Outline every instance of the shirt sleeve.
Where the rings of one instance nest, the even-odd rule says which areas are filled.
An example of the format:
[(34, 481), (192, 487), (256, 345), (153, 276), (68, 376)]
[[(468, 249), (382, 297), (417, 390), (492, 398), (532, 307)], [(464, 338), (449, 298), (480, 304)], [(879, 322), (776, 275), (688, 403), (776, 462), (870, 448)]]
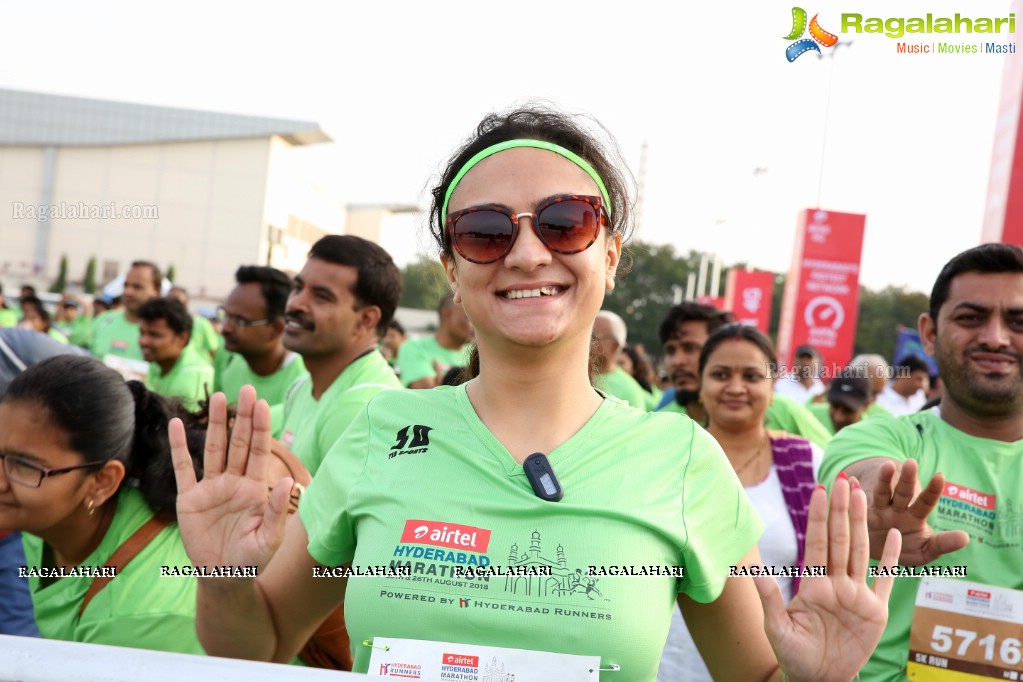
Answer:
[(300, 502), (299, 514), (309, 539), (308, 551), (315, 560), (324, 565), (335, 566), (351, 561), (354, 556), (356, 544), (356, 529), (348, 508), (350, 494), (365, 468), (368, 457), (369, 431), (369, 418), (368, 409), (365, 405), (362, 412), (329, 451)]
[(690, 421), (692, 434), (689, 456), (683, 472), (683, 523), (687, 539), (681, 551), (685, 574), (679, 589), (698, 602), (707, 603), (716, 599), (722, 591), (731, 566), (736, 564), (756, 544), (764, 530), (764, 525), (748, 498), (725, 455), (713, 437)]
[(826, 447), (824, 459), (818, 473), (818, 480), (829, 488), (837, 475), (849, 465), (868, 458), (883, 457), (901, 462), (906, 460), (915, 449), (913, 439), (916, 430), (910, 423), (901, 421), (889, 416), (879, 416), (863, 420), (840, 430)]
[(799, 436), (824, 448), (832, 438), (827, 430), (811, 412), (804, 405), (783, 396), (776, 396), (767, 410), (765, 421), (766, 428), (770, 430), (780, 430)]

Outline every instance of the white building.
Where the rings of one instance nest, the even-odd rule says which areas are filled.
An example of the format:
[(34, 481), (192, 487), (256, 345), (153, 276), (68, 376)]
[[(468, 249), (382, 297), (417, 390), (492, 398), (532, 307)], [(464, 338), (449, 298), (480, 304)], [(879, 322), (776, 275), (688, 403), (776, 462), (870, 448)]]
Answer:
[[(331, 141), (317, 123), (206, 112), (0, 89), (0, 278), (12, 292), (23, 282), (46, 287), (57, 277), (62, 256), (69, 258), (68, 279), (81, 281), (90, 257), (96, 257), (98, 285), (126, 272), (131, 260), (152, 260), (165, 270), (173, 264), (177, 282), (199, 298), (221, 298), (233, 287), (233, 273), (240, 264), (267, 264), (293, 272), (301, 268), (311, 244), (324, 235), (345, 232), (346, 205), (304, 177), (292, 150), (298, 146)], [(376, 240), (379, 236), (361, 225), (358, 234)]]

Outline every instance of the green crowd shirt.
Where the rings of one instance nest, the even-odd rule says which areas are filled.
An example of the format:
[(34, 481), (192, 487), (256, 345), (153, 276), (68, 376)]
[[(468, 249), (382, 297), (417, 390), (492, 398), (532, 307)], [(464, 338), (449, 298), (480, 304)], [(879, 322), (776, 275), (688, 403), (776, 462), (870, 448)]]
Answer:
[[(79, 608), (92, 581), (89, 577), (65, 577), (44, 585), (41, 577), (28, 577), (38, 627), (44, 638), (183, 653), (204, 654), (195, 631), (196, 580), (192, 577), (161, 577), (161, 566), (190, 566), (176, 523), (170, 524), (146, 545), (128, 565), (119, 569), (115, 578), (96, 594), (79, 619)], [(80, 565), (84, 568), (101, 568), (119, 547), (154, 514), (137, 489), (124, 486), (118, 494), (116, 514), (99, 545)], [(40, 537), (22, 533), (27, 569), (44, 566), (44, 542)]]
[(407, 387), (412, 383), (426, 378), (435, 377), (437, 373), (434, 363), (435, 361), (441, 366), (442, 372), (452, 367), (465, 367), (468, 363), (470, 346), (467, 344), (461, 348), (453, 350), (445, 348), (439, 344), (434, 336), (413, 338), (404, 342), (399, 349), (395, 364), (399, 371), (402, 386)]
[(626, 402), (630, 405), (640, 410), (649, 411), (652, 396), (644, 390), (640, 384), (620, 366), (616, 366), (611, 372), (595, 375), (594, 380), (595, 387), (609, 394)]
[(145, 361), (139, 345), (139, 325), (128, 321), (123, 310), (111, 310), (103, 313), (93, 320), (88, 348), (93, 355), (102, 360), (108, 355), (112, 355), (132, 360)]
[(188, 346), (197, 352), (197, 355), (209, 364), (213, 365), (213, 359), (222, 342), (221, 338), (214, 329), (211, 323), (204, 317), (197, 314), (192, 314), (193, 326)]
[(16, 327), (18, 324), (18, 315), (14, 310), (5, 308), (0, 308), (0, 327)]
[(836, 433), (834, 424), (830, 416), (829, 403), (825, 402), (823, 403), (807, 403), (806, 408), (828, 432), (833, 437)]
[(372, 397), (383, 391), (402, 388), (393, 370), (378, 350), (373, 350), (350, 363), (317, 400), (312, 396), (312, 382), (308, 374), (296, 381), (289, 391), (284, 406), (281, 442), (295, 453), (314, 476), (327, 453), (347, 427)]
[[(349, 580), (345, 599), (346, 622), (354, 649), (356, 672), (367, 672), (370, 651), (360, 643), (378, 637), (396, 637), (600, 656), (602, 667), (620, 664), (621, 671), (600, 674), (604, 682), (640, 682), (654, 679), (679, 591), (704, 604), (719, 597), (730, 570), (756, 543), (764, 528), (718, 444), (702, 429), (675, 415), (639, 412), (617, 400), (604, 400), (594, 415), (567, 442), (546, 454), (565, 492), (557, 504), (536, 497), (520, 465), (478, 418), (463, 386), (385, 393), (374, 398), (332, 449), (302, 500), (299, 512), (309, 538), (309, 555), (326, 566), (408, 567), (408, 577), (373, 576)], [(460, 577), (457, 570), (490, 568), (534, 571), (534, 575)], [(607, 573), (684, 566), (684, 576), (665, 574), (641, 577)]]
[(196, 351), (186, 346), (170, 371), (165, 374), (157, 363), (150, 363), (146, 384), (147, 388), (165, 397), (180, 399), (186, 408), (192, 410), (197, 408), (198, 401), (206, 399), (208, 394), (213, 394), (214, 374), (212, 366), (201, 358)]
[(296, 353), (288, 352), (280, 369), (271, 375), (261, 376), (253, 372), (244, 357), (239, 354), (226, 351), (218, 351), (217, 358), (221, 359), (223, 352), (227, 355), (215, 365), (214, 391), (224, 392), (229, 406), (237, 403), (241, 388), (245, 385), (252, 385), (255, 389), (258, 398), (266, 400), (271, 407), (271, 414), (276, 417), (273, 426), (273, 436), (278, 439), (283, 430), (283, 411), (274, 407), (283, 405), (289, 390), (297, 380), (307, 375), (301, 356)]
[[(850, 464), (867, 458), (884, 457), (900, 462), (913, 459), (918, 463), (920, 480), (925, 484), (938, 472), (944, 473), (947, 486), (927, 521), (935, 532), (962, 530), (970, 535), (970, 543), (963, 549), (943, 556), (928, 566), (967, 566), (967, 574), (964, 580), (1015, 589), (1023, 589), (1022, 553), (1023, 533), (1020, 492), (1023, 488), (1023, 441), (1006, 442), (970, 436), (946, 423), (934, 409), (897, 418), (883, 416), (867, 419), (841, 430), (826, 449), (818, 480), (829, 486), (838, 474)], [(897, 577), (889, 602), (888, 624), (879, 645), (861, 674), (863, 680), (887, 682), (906, 679), (910, 632), (920, 577)]]

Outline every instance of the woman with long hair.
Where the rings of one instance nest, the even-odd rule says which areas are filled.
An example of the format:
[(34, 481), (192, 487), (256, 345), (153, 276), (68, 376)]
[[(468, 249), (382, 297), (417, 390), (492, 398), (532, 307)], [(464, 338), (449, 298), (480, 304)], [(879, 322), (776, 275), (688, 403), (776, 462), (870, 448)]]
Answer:
[[(197, 621), (200, 637), (209, 653), (261, 660), (288, 660), (327, 612), (343, 600), (357, 671), (402, 665), (437, 678), (443, 655), (510, 673), (510, 650), (518, 650), (517, 679), (557, 679), (575, 664), (616, 682), (653, 679), (676, 600), (695, 625), (701, 651), (718, 679), (751, 680), (781, 679), (848, 682), (873, 650), (886, 621), (887, 582), (865, 584), (868, 555), (865, 496), (839, 481), (831, 498), (831, 535), (827, 532), (827, 494), (818, 489), (811, 504), (808, 563), (828, 564), (828, 577), (814, 580), (786, 610), (773, 580), (727, 579), (730, 565), (760, 563), (755, 544), (763, 528), (720, 449), (703, 429), (679, 415), (646, 413), (602, 396), (591, 385), (591, 331), (606, 292), (614, 287), (629, 221), (629, 196), (617, 154), (577, 118), (536, 107), (487, 117), (451, 159), (433, 193), (432, 230), (451, 289), (476, 329), (476, 348), (466, 384), (423, 391), (390, 391), (376, 397), (330, 451), (285, 531), (287, 485), (277, 485), (267, 501), (264, 473), (269, 454), (269, 412), (249, 390), (242, 394), (230, 445), (224, 436), (222, 398), (214, 395), (203, 482), (195, 483), (180, 427), (172, 424), (183, 538), (195, 564), (259, 564), (257, 580), (199, 581)], [(323, 579), (323, 567), (348, 566), (354, 571), (390, 567), (394, 574)], [(641, 577), (614, 575), (629, 567), (684, 567)], [(501, 649), (484, 657), (460, 656), (475, 645)], [(884, 556), (894, 562), (900, 543), (895, 533)], [(545, 672), (522, 673), (531, 663)]]

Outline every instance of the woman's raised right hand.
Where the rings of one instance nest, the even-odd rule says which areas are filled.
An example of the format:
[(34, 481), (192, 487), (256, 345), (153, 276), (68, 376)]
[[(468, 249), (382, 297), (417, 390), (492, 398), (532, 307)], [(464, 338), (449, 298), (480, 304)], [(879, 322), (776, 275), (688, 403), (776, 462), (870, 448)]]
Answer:
[(169, 436), (177, 488), (177, 518), (185, 549), (194, 566), (233, 567), (257, 566), (260, 573), (273, 556), (283, 539), (292, 481), (285, 479), (273, 486), (273, 493), (268, 493), (267, 471), (271, 455), (271, 423), (269, 407), (265, 400), (256, 401), (255, 389), (246, 385), (241, 392), (229, 444), (227, 440), (227, 413), (225, 396), (218, 392), (211, 397), (209, 423), (205, 442), (203, 479), (197, 482), (181, 421), (173, 418), (169, 425)]

